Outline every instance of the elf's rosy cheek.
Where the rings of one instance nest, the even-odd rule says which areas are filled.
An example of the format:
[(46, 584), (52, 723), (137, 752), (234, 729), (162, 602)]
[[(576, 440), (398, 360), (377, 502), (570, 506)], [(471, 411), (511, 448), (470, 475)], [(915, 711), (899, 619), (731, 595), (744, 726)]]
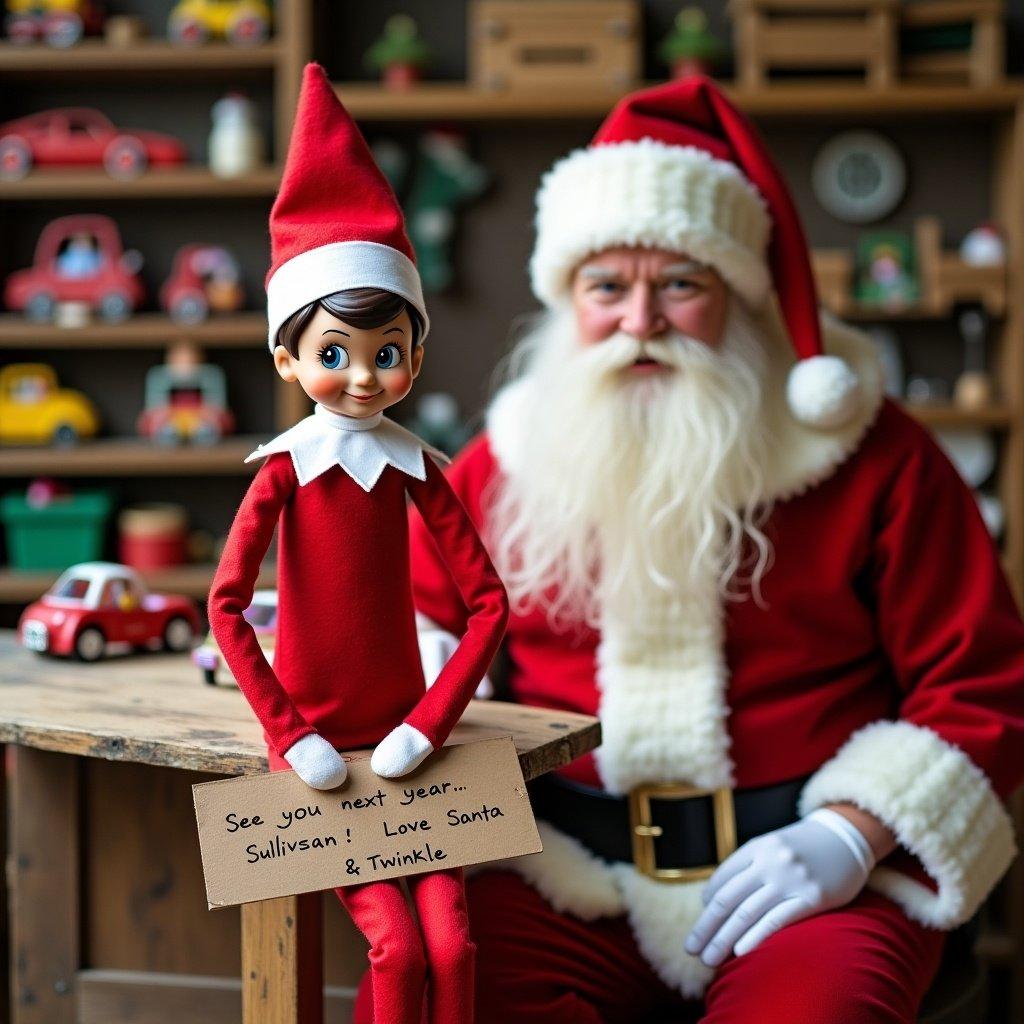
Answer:
[(333, 374), (329, 372), (312, 372), (303, 382), (307, 395), (315, 401), (322, 401), (331, 399), (337, 394), (340, 384), (337, 374)]

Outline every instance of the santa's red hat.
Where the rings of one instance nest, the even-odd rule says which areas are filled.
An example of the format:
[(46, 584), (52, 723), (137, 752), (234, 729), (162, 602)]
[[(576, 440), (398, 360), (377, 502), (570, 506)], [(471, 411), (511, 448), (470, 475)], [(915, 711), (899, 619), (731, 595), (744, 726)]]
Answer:
[(789, 377), (787, 395), (792, 413), (802, 422), (821, 428), (841, 427), (856, 412), (861, 394), (857, 377), (841, 359), (823, 354), (817, 297), (804, 233), (789, 191), (753, 125), (707, 77), (695, 76), (630, 94), (616, 106), (586, 149), (578, 150), (556, 164), (545, 177), (537, 198), (537, 239), (530, 267), (533, 290), (542, 303), (553, 305), (567, 294), (573, 269), (587, 256), (614, 246), (640, 246), (682, 252), (715, 268), (736, 294), (754, 310), (764, 306), (774, 290), (798, 360)]
[(419, 276), (399, 204), (355, 123), (335, 95), (322, 66), (311, 62), (306, 66), (281, 186), (269, 218), (273, 261), (266, 279), (270, 349), (275, 348), (277, 331), (287, 318), (304, 306), (331, 293), (351, 288), (372, 287), (387, 290), (405, 298), (423, 317), (425, 337), (429, 325)]

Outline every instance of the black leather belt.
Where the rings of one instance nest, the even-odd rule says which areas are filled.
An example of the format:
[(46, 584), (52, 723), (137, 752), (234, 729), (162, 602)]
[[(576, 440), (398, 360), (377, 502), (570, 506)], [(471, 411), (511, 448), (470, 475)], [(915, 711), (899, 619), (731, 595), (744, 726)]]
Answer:
[(796, 822), (798, 798), (809, 776), (771, 786), (738, 790), (696, 790), (692, 787), (671, 784), (639, 786), (624, 798), (553, 775), (546, 775), (529, 786), (535, 815), (574, 838), (604, 860), (634, 863), (644, 873), (664, 881), (683, 881), (708, 877), (726, 856), (749, 839)]

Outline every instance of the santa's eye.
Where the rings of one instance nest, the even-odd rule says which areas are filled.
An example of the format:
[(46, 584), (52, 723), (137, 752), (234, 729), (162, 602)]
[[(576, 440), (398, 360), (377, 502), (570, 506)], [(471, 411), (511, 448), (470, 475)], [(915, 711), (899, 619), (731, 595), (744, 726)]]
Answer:
[(376, 366), (381, 369), (389, 369), (397, 367), (402, 361), (403, 356), (402, 351), (398, 345), (394, 344), (389, 344), (382, 347), (377, 353), (375, 359)]
[(322, 365), (326, 368), (331, 370), (348, 368), (349, 362), (347, 351), (341, 346), (332, 344), (322, 349), (319, 354), (319, 358)]

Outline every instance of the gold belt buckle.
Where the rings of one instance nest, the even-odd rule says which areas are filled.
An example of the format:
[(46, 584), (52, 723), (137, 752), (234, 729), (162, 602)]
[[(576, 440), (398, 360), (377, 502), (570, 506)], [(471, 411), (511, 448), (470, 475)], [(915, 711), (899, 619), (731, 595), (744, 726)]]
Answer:
[[(643, 874), (662, 882), (687, 882), (705, 879), (711, 876), (718, 865), (736, 849), (737, 841), (735, 814), (732, 790), (728, 788), (704, 789), (681, 783), (653, 783), (635, 786), (629, 793), (630, 826), (634, 866)], [(714, 864), (685, 868), (661, 868), (657, 866), (654, 840), (662, 834), (661, 826), (653, 825), (650, 800), (655, 799), (687, 799), (704, 796), (711, 797), (712, 801), (717, 860)]]

